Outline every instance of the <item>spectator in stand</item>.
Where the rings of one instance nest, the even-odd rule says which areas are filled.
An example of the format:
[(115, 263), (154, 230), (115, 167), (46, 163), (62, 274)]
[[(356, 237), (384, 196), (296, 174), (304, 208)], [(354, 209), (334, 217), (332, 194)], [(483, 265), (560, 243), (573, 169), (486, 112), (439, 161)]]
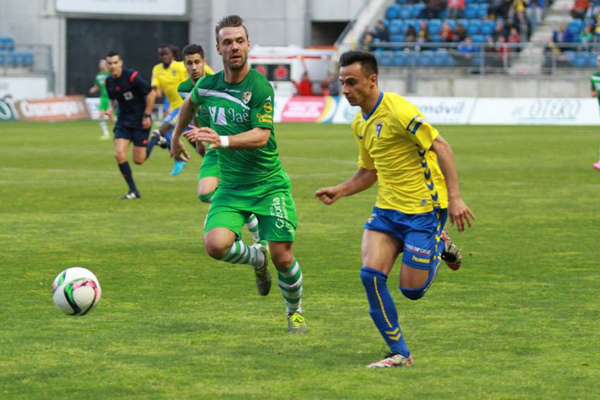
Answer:
[(448, 0), (447, 6), (446, 17), (447, 18), (452, 19), (461, 18), (463, 14), (465, 7), (465, 0)]
[(325, 96), (329, 95), (330, 96), (338, 96), (340, 93), (340, 86), (339, 82), (337, 78), (337, 74), (330, 72), (326, 77), (321, 83), (322, 94)]
[(514, 27), (513, 26), (510, 30), (507, 40), (508, 43), (513, 43), (517, 44), (521, 42), (521, 39), (518, 30)]
[(379, 42), (383, 42), (385, 43), (390, 42), (390, 36), (388, 28), (383, 22), (382, 20), (379, 20), (376, 27), (374, 31), (375, 31), (374, 38), (379, 40)]
[(486, 54), (491, 54), (496, 52), (496, 44), (491, 36), (488, 36), (487, 39), (484, 50)]
[(301, 81), (298, 83), (294, 81), (291, 82), (295, 85), (297, 91), (297, 95), (302, 96), (313, 96), (312, 86), (312, 82), (310, 80), (307, 72), (304, 72)]
[(510, 48), (506, 42), (506, 38), (502, 36), (500, 36), (496, 44), (496, 49), (498, 56), (503, 62), (504, 66), (507, 67), (510, 58), (510, 54), (512, 51), (511, 46)]
[(426, 21), (421, 21), (417, 39), (416, 41), (419, 43), (424, 43), (429, 41), (428, 25)]
[(442, 41), (447, 42), (452, 42), (454, 38), (454, 35), (452, 30), (450, 26), (446, 20), (443, 24), (439, 31), (439, 35)]
[(461, 42), (464, 41), (467, 36), (467, 32), (466, 29), (463, 24), (457, 22), (456, 25), (456, 29), (454, 33), (454, 36), (453, 40), (457, 42)]
[(575, 0), (573, 8), (570, 10), (570, 14), (573, 18), (584, 19), (588, 9), (589, 8), (590, 0)]
[(527, 40), (528, 40), (532, 33), (531, 22), (527, 17), (525, 11), (520, 11), (522, 12), (517, 13), (516, 17), (517, 29), (520, 35), (526, 39)]
[(568, 45), (566, 46), (562, 44), (568, 43), (566, 44), (573, 42), (573, 35), (566, 29), (566, 25), (564, 23), (559, 25), (558, 29), (554, 30), (551, 41), (549, 44), (549, 48), (554, 49), (557, 49), (559, 52), (570, 49)]
[(405, 36), (405, 41), (409, 43), (412, 43), (417, 41), (417, 33), (415, 28), (413, 25), (409, 25), (407, 31), (406, 38)]
[(466, 65), (470, 65), (470, 62), (473, 57), (479, 50), (473, 45), (471, 37), (467, 36), (464, 41), (459, 43), (457, 49), (457, 54), (464, 60)]
[(500, 37), (504, 37), (505, 38), (508, 36), (506, 27), (503, 21), (502, 20), (498, 20), (495, 26), (491, 36), (494, 40), (496, 42), (498, 41)]
[(581, 44), (580, 50), (581, 49), (587, 51), (589, 50), (589, 46), (592, 41), (593, 43), (594, 36), (593, 29), (593, 25), (590, 23), (586, 23), (585, 27), (584, 28), (580, 33), (580, 37), (579, 37)]
[(363, 50), (368, 51), (373, 50), (373, 44), (374, 38), (372, 33), (368, 31), (363, 35), (362, 41), (361, 39), (361, 46)]

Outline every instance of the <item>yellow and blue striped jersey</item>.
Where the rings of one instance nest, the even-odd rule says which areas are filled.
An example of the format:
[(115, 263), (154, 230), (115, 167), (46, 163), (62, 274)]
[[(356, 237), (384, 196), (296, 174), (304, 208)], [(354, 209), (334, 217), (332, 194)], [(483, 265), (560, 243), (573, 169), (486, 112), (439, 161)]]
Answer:
[(352, 123), (352, 129), (359, 147), (359, 168), (376, 169), (378, 176), (378, 194), (376, 206), (385, 209), (395, 209), (407, 214), (426, 213), (438, 208), (447, 208), (448, 198), (445, 181), (438, 164), (436, 154), (429, 149), (439, 133), (435, 128), (425, 121), (424, 117), (417, 107), (396, 93), (381, 93), (378, 103), (368, 116), (359, 110)]

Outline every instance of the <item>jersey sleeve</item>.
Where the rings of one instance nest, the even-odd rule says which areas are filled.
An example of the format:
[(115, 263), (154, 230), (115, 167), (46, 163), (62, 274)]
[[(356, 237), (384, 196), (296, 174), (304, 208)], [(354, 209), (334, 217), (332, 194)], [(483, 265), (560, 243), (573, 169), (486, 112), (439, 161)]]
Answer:
[(371, 170), (375, 168), (374, 162), (373, 158), (372, 158), (364, 145), (364, 140), (360, 140), (360, 133), (357, 132), (355, 122), (352, 125), (352, 130), (359, 149), (358, 160), (358, 167)]
[(148, 82), (143, 78), (141, 76), (136, 70), (131, 76), (130, 78), (133, 86), (145, 95), (147, 95), (152, 89), (152, 88)]
[(197, 105), (202, 104), (203, 102), (202, 96), (199, 94), (199, 90), (201, 85), (205, 78), (206, 77), (203, 77), (197, 81), (193, 88), (191, 92), (191, 98), (193, 103)]
[(252, 97), (250, 115), (250, 119), (252, 128), (263, 128), (273, 130), (274, 108), (274, 93), (273, 88), (269, 83), (263, 84), (265, 85), (260, 86), (252, 92)]
[[(397, 118), (402, 128), (398, 130), (416, 144), (423, 149), (429, 149), (439, 134), (436, 128), (424, 120), (426, 119), (416, 106), (412, 105), (410, 107), (402, 108), (402, 114)], [(397, 110), (401, 110), (398, 107)]]
[(157, 78), (157, 74), (156, 72), (159, 65), (155, 65), (152, 70), (151, 82), (151, 86), (154, 87), (158, 87), (159, 85), (159, 83)]

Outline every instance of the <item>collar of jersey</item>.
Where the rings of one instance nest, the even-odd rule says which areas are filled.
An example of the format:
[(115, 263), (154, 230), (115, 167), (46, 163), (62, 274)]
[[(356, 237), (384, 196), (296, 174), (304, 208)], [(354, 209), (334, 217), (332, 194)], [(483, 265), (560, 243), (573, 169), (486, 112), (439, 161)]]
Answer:
[(376, 104), (373, 108), (369, 113), (368, 115), (365, 115), (363, 111), (362, 115), (365, 121), (369, 119), (371, 115), (373, 115), (375, 111), (376, 111), (382, 100), (384, 95), (384, 92), (381, 92), (377, 102)]

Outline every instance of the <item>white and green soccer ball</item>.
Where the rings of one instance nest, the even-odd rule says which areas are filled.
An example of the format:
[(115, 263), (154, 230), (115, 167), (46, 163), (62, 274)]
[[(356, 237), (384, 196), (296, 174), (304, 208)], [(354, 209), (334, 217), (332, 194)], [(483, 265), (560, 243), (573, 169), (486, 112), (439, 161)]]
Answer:
[(101, 297), (101, 288), (97, 277), (90, 271), (81, 267), (71, 267), (58, 274), (53, 283), (52, 290), (53, 303), (64, 313), (70, 315), (85, 315), (97, 305)]

